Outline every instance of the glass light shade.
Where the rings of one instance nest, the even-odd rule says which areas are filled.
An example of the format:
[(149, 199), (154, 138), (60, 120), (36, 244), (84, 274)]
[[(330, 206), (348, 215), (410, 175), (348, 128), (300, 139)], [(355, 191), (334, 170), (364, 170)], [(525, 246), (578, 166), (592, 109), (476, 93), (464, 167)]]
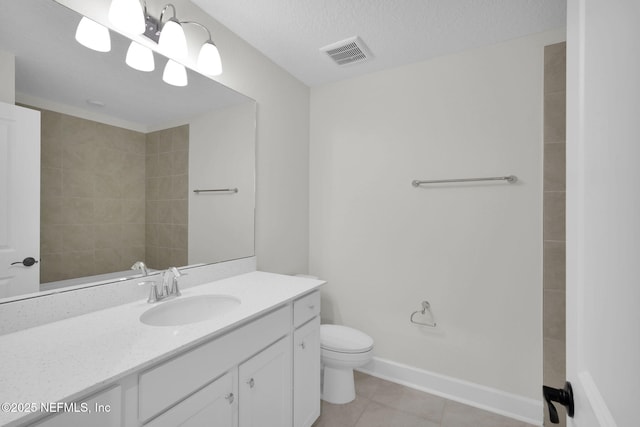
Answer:
[(172, 18), (163, 25), (160, 35), (158, 45), (160, 51), (168, 57), (178, 60), (182, 60), (186, 59), (188, 51), (186, 37), (183, 29), (180, 23), (176, 19)]
[(170, 59), (169, 59), (165, 67), (163, 74), (163, 80), (167, 83), (174, 86), (186, 86), (188, 83), (187, 74), (186, 70), (184, 66)]
[(102, 25), (84, 16), (79, 23), (76, 32), (75, 37), (78, 42), (88, 48), (101, 52), (109, 52), (111, 49), (109, 30)]
[(203, 73), (207, 75), (216, 76), (222, 74), (222, 67), (220, 55), (218, 49), (210, 40), (202, 46), (198, 56), (197, 65), (198, 69)]
[(114, 27), (126, 33), (135, 34), (143, 34), (145, 31), (146, 23), (142, 7), (139, 0), (112, 0), (111, 3), (108, 14), (108, 18)]
[(128, 49), (125, 62), (130, 67), (140, 71), (148, 72), (153, 71), (155, 67), (153, 54), (150, 49), (134, 41), (132, 41)]

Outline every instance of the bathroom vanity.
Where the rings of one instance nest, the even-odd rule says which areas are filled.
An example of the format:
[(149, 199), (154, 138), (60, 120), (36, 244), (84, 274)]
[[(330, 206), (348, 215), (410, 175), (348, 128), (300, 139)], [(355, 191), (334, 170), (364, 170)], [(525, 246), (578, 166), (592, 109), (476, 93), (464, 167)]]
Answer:
[[(0, 393), (2, 401), (15, 405), (0, 412), (0, 425), (68, 426), (72, 425), (111, 426), (243, 426), (310, 427), (320, 414), (320, 294), (318, 288), (323, 281), (259, 272), (252, 272), (186, 289), (175, 300), (154, 304), (138, 301), (0, 336), (3, 362), (0, 366)], [(140, 317), (149, 309), (191, 298), (194, 302), (213, 296), (233, 298), (240, 302), (202, 321), (168, 326), (153, 326), (142, 323)], [(166, 321), (170, 323), (183, 323), (179, 315)]]

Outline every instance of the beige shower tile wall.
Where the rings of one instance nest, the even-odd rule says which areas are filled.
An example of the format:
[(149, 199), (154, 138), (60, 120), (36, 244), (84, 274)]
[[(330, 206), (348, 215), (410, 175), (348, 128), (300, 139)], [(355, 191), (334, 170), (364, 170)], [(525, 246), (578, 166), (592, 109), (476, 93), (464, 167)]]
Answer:
[(41, 279), (42, 283), (128, 269), (136, 260), (145, 258), (145, 134), (47, 110), (42, 110), (41, 118)]
[[(545, 47), (544, 114), (544, 238), (543, 282), (543, 324), (544, 384), (555, 387), (563, 387), (565, 379), (565, 216), (565, 188), (566, 156), (565, 132), (566, 124), (565, 114), (566, 94), (565, 76), (566, 66), (566, 42)], [(565, 425), (564, 411), (560, 416), (561, 425)], [(548, 412), (545, 411), (545, 425), (551, 425), (548, 420)]]
[(187, 224), (188, 216), (188, 168), (189, 126), (186, 125), (146, 134), (146, 259), (148, 267), (156, 269), (165, 269), (171, 266), (180, 266), (187, 265), (188, 234)]

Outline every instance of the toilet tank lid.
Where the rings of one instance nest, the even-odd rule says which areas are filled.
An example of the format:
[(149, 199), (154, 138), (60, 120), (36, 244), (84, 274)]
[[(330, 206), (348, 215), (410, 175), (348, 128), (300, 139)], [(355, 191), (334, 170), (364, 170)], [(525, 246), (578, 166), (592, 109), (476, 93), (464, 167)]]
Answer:
[(373, 346), (373, 340), (370, 336), (356, 329), (340, 325), (325, 324), (321, 325), (320, 332), (321, 347), (327, 349), (342, 352), (362, 352), (370, 350)]

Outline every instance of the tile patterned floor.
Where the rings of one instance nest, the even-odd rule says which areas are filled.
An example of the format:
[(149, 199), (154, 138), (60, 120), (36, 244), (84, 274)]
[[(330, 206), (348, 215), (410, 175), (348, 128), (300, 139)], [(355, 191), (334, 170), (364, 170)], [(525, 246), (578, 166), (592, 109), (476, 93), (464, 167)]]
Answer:
[(312, 427), (534, 427), (529, 424), (508, 418), (442, 398), (370, 376), (362, 373), (355, 372), (356, 400), (346, 405), (335, 405), (322, 401), (321, 416)]

